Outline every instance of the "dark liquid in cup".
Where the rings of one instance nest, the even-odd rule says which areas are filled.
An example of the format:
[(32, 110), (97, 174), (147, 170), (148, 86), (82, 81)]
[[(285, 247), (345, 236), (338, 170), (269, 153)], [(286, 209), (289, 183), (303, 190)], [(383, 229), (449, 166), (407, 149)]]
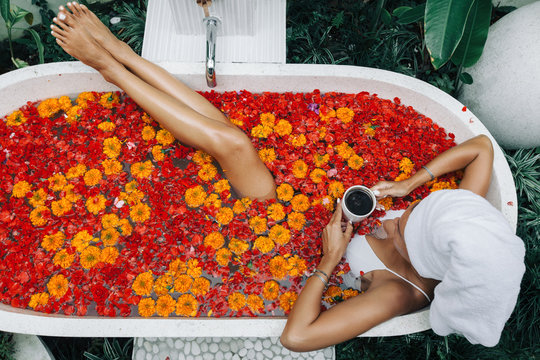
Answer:
[(359, 190), (351, 191), (347, 196), (345, 200), (345, 204), (349, 211), (355, 215), (362, 216), (368, 214), (371, 210), (373, 206), (372, 198), (368, 194), (364, 192)]

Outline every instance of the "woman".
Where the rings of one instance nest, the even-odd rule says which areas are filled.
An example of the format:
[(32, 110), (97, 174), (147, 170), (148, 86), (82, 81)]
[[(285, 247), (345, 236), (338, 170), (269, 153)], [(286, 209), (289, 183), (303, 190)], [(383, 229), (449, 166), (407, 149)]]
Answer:
[[(136, 55), (126, 44), (116, 39), (94, 14), (83, 5), (72, 2), (67, 4), (69, 9), (62, 7), (51, 30), (58, 43), (66, 52), (99, 71), (103, 77), (123, 90), (157, 121), (183, 143), (205, 151), (216, 159), (239, 195), (262, 199), (275, 198), (275, 184), (269, 171), (259, 158), (248, 137), (205, 99), (161, 68)], [(344, 233), (341, 227), (341, 211), (339, 206), (323, 234), (323, 256), (315, 274), (309, 278), (290, 315), (281, 340), (286, 347), (298, 351), (317, 349), (349, 339), (392, 317), (422, 309), (434, 299), (434, 289), (445, 276), (437, 274), (430, 276), (430, 271), (421, 272), (414, 264), (416, 255), (409, 251), (413, 245), (408, 238), (423, 239), (413, 226), (408, 226), (409, 218), (416, 219), (426, 210), (412, 211), (414, 207), (425, 208), (424, 203), (430, 204), (432, 195), (420, 203), (412, 205), (398, 218), (384, 221), (383, 226), (387, 236), (379, 238), (368, 235), (363, 239), (355, 238), (351, 244), (349, 259), (352, 268), (364, 269), (361, 283), (362, 295), (343, 302), (324, 313), (320, 313), (321, 296), (328, 278), (346, 251), (352, 232), (352, 225), (348, 224)], [(460, 186), (471, 194), (485, 195), (489, 187), (493, 158), (493, 151), (490, 140), (484, 136), (479, 136), (443, 153), (408, 180), (400, 182), (381, 182), (374, 187), (379, 196), (403, 196), (433, 177), (458, 169), (466, 168)], [(355, 260), (357, 243), (372, 253), (371, 258), (375, 264), (367, 267), (362, 256)], [(510, 282), (514, 285), (524, 272), (514, 271), (517, 275), (512, 277)], [(512, 303), (518, 294), (514, 289), (506, 303)], [(500, 232), (512, 234), (507, 224)], [(521, 246), (514, 257), (519, 260)], [(501, 317), (503, 325), (507, 318), (506, 313)], [(440, 295), (432, 304), (432, 311), (438, 298), (446, 299)], [(428, 218), (427, 224), (438, 224)], [(449, 213), (460, 213), (453, 208)], [(358, 261), (365, 263), (358, 267)], [(440, 332), (456, 330), (452, 328)], [(421, 260), (418, 266), (423, 269)]]
[[(323, 256), (313, 275), (308, 280), (289, 315), (281, 340), (284, 346), (295, 351), (308, 351), (339, 343), (354, 337), (391, 318), (416, 311), (430, 305), (430, 322), (434, 331), (442, 335), (458, 333), (467, 337), (469, 341), (487, 346), (496, 346), (503, 327), (515, 305), (524, 268), (524, 246), (500, 213), (484, 199), (489, 187), (493, 161), (493, 148), (488, 136), (481, 135), (467, 141), (441, 154), (408, 179), (400, 182), (383, 181), (371, 188), (379, 198), (405, 196), (417, 187), (437, 176), (463, 168), (464, 174), (458, 190), (441, 190), (408, 207), (401, 216), (383, 221), (381, 232), (364, 236), (355, 236), (349, 244), (353, 228), (350, 223), (342, 230), (342, 213), (339, 205), (323, 234)], [(345, 254), (354, 276), (361, 276), (360, 287), (363, 293), (339, 304), (324, 312), (320, 313), (321, 297), (330, 275)]]
[(275, 185), (272, 175), (260, 159), (249, 138), (208, 101), (163, 69), (139, 56), (125, 43), (117, 39), (101, 21), (86, 6), (73, 2), (67, 2), (69, 10), (61, 6), (58, 15), (52, 20), (58, 25), (51, 25), (52, 33), (58, 43), (66, 52), (100, 72), (103, 77), (123, 90), (141, 107), (180, 141), (185, 144), (204, 151), (216, 159), (237, 193), (242, 197), (246, 196), (259, 199), (275, 198)]

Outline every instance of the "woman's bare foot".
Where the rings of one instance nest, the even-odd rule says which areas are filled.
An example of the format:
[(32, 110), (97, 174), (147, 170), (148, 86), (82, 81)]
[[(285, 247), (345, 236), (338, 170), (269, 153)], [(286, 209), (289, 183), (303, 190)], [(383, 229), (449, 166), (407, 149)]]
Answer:
[(85, 64), (99, 71), (104, 76), (107, 81), (111, 81), (111, 75), (118, 71), (120, 67), (124, 69), (122, 65), (115, 60), (108, 51), (101, 47), (95, 39), (91, 36), (70, 12), (60, 11), (58, 15), (54, 20), (57, 25), (51, 25), (52, 35), (56, 38), (56, 42), (69, 54), (76, 58)]
[[(84, 5), (74, 2), (67, 2), (67, 6), (71, 12), (72, 17), (80, 24), (81, 24), (91, 37), (95, 39), (99, 45), (109, 52), (117, 61), (123, 63), (123, 58), (133, 52), (129, 46), (114, 36), (107, 26), (105, 26), (97, 16)], [(67, 9), (60, 5), (60, 12), (69, 13)]]

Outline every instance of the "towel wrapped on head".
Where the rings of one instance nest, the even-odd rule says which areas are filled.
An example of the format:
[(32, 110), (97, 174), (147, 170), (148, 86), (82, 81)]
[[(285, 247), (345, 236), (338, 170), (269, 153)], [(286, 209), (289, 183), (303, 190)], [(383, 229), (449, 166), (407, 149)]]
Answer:
[(430, 311), (430, 325), (439, 336), (454, 333), (463, 334), (471, 343), (494, 347), (498, 342), (504, 325), (510, 316), (516, 303), (522, 277), (525, 271), (524, 260), (525, 251), (523, 242), (514, 232), (502, 214), (484, 198), (468, 190), (440, 190), (429, 195), (414, 208), (406, 224), (404, 236), (411, 264), (422, 277), (442, 280), (435, 289)]

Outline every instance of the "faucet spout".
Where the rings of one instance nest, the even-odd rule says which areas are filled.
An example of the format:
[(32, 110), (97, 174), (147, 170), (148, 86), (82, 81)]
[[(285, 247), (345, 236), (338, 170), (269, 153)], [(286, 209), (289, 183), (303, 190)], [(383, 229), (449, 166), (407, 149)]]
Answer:
[(202, 19), (206, 29), (206, 79), (208, 87), (215, 87), (217, 84), (216, 80), (215, 67), (215, 52), (217, 32), (218, 28), (221, 23), (220, 19), (213, 16), (209, 16)]

